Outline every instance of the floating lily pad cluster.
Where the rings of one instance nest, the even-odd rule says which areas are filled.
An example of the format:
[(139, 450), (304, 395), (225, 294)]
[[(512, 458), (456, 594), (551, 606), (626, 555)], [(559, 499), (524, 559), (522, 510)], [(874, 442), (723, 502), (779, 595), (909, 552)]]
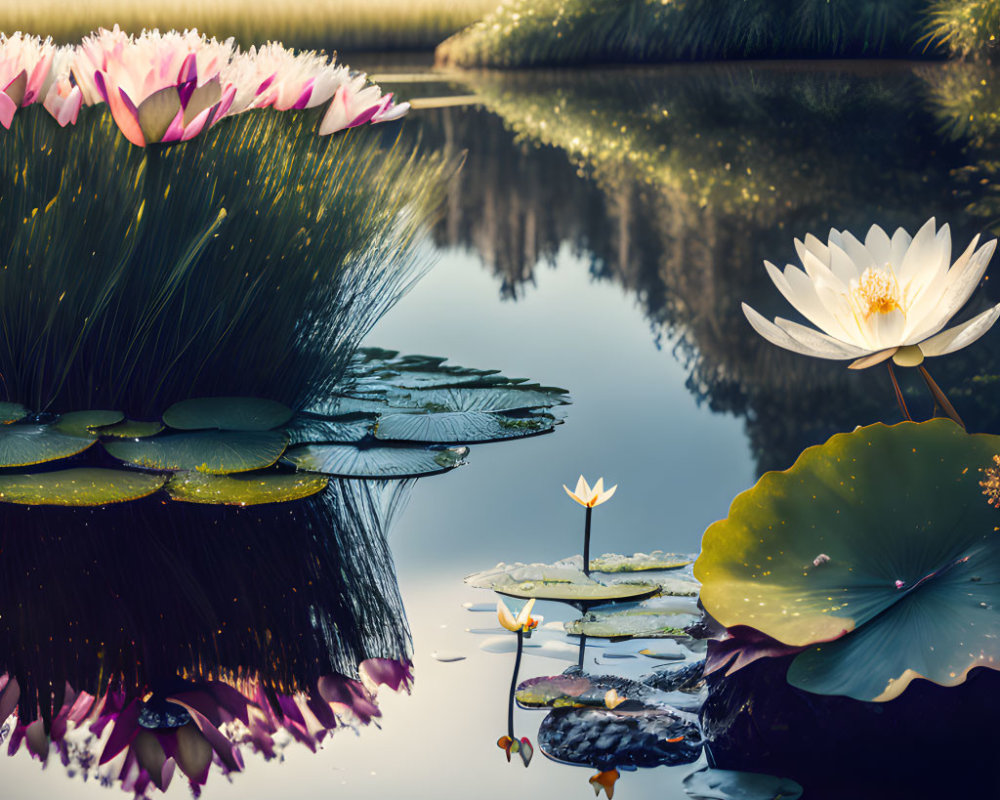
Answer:
[[(193, 398), (171, 405), (158, 420), (134, 420), (115, 410), (82, 410), (61, 414), (34, 414), (20, 404), (0, 402), (0, 501), (34, 505), (92, 506), (138, 499), (162, 490), (173, 500), (211, 504), (248, 505), (296, 500), (323, 491), (330, 477), (386, 479), (410, 478), (448, 471), (464, 463), (468, 447), (445, 445), (513, 438), (551, 430), (560, 419), (548, 409), (567, 403), (565, 392), (488, 372), (441, 364), (444, 359), (419, 356), (401, 357), (388, 350), (361, 350), (354, 358), (344, 392), (303, 413), (266, 398), (236, 397)], [(45, 465), (26, 473), (24, 468)]]
[(961, 684), (975, 668), (1000, 668), (1000, 514), (994, 506), (1000, 486), (1000, 436), (967, 433), (951, 421), (936, 419), (924, 423), (878, 424), (835, 435), (824, 445), (808, 448), (788, 471), (765, 474), (754, 488), (736, 497), (727, 518), (708, 528), (694, 574), (702, 582), (701, 603), (733, 636), (714, 649), (715, 667), (733, 670), (762, 657), (796, 654), (787, 673), (788, 683), (803, 690), (870, 701), (892, 701), (918, 677), (946, 686)]

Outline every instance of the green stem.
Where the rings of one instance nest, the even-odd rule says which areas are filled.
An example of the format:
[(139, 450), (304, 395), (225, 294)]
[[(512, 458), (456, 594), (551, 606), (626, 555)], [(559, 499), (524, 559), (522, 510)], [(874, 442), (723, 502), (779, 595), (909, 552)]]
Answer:
[(517, 630), (517, 650), (509, 695), (508, 710), (508, 735), (511, 740), (515, 740), (513, 723), (514, 705), (517, 681), (523, 650), (523, 640), (524, 636), (522, 630)]
[(584, 661), (585, 656), (586, 642), (587, 637), (585, 633), (581, 633), (579, 651), (578, 662), (578, 666), (582, 673)]
[(588, 506), (586, 509), (585, 528), (585, 534), (583, 556), (583, 570), (585, 575), (590, 576), (590, 542), (592, 514), (593, 508)]
[(925, 367), (920, 364), (919, 369), (934, 399), (951, 419), (964, 429), (966, 428), (965, 424), (952, 405), (943, 391), (933, 379)]
[(913, 421), (907, 407), (895, 375), (891, 360), (887, 360), (886, 363), (895, 394), (897, 402), (907, 421)]

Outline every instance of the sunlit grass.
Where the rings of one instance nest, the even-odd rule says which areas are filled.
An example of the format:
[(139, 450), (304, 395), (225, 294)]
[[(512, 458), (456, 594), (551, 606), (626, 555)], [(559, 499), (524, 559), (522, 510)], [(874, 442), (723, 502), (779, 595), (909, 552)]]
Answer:
[(5, 2), (0, 5), (0, 30), (11, 32), (18, 30), (49, 36), (64, 42), (74, 41), (99, 26), (110, 27), (116, 23), (126, 30), (138, 32), (143, 28), (193, 28), (223, 39), (234, 35), (243, 46), (277, 39), (289, 45), (345, 50), (383, 50), (433, 47), (449, 35), (482, 17), (496, 6), (496, 0), (283, 0), (212, 0), (95, 0), (86, 3), (73, 0), (39, 0), (35, 2)]
[(420, 273), (424, 260), (418, 241), (438, 211), (453, 163), (392, 140), (391, 131), (375, 128), (329, 137), (316, 136), (317, 112), (252, 112), (218, 125), (196, 140), (164, 149), (134, 148), (120, 135), (104, 106), (84, 109), (77, 127), (62, 129), (39, 107), (24, 109), (0, 143), (0, 232), (7, 252), (0, 270), (0, 372), (5, 394), (35, 410), (104, 407), (155, 417), (173, 401), (199, 395), (263, 394), (298, 407), (324, 395), (338, 379), (358, 341)]
[(529, 0), (506, 0), (494, 13), (439, 46), (438, 60), (458, 66), (519, 67), (547, 64), (579, 64), (591, 62), (631, 62), (734, 58), (792, 57), (843, 57), (899, 55), (910, 53), (918, 36), (918, 14), (925, 0), (888, 0), (879, 3), (866, 0), (804, 0), (792, 4), (767, 0)]
[(997, 51), (1000, 37), (1000, 3), (995, 0), (937, 0), (928, 6), (925, 42), (930, 46), (945, 49), (953, 55), (963, 57), (987, 57)]

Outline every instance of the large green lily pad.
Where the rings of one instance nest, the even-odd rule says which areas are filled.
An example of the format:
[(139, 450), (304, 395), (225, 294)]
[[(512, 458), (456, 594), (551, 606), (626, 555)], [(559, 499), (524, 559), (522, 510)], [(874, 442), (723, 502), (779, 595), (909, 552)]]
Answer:
[(602, 638), (628, 637), (633, 638), (676, 638), (688, 636), (686, 628), (698, 620), (697, 615), (689, 613), (667, 612), (661, 609), (638, 607), (619, 611), (590, 611), (583, 618), (565, 623), (565, 631), (572, 635), (584, 634), (589, 637)]
[(304, 473), (288, 474), (274, 472), (246, 473), (235, 475), (210, 475), (198, 472), (174, 472), (166, 486), (166, 490), (172, 499), (180, 501), (207, 504), (219, 504), (245, 506), (298, 500), (315, 494), (326, 488), (328, 480), (325, 476)]
[(287, 439), (282, 431), (249, 432), (223, 431), (202, 431), (194, 433), (172, 434), (134, 440), (115, 440), (102, 442), (104, 447), (113, 457), (146, 469), (172, 471), (185, 470), (216, 474), (226, 474), (259, 469), (273, 465), (283, 453)]
[(545, 414), (516, 417), (485, 411), (452, 412), (419, 414), (415, 413), (390, 414), (380, 418), (375, 429), (375, 436), (382, 440), (408, 441), (449, 444), (484, 442), (515, 438), (547, 432), (557, 424), (558, 420), (553, 416)]
[(285, 456), (284, 462), (302, 470), (333, 476), (356, 478), (375, 478), (392, 479), (424, 476), (448, 471), (463, 464), (469, 448), (432, 449), (419, 447), (361, 446), (350, 444), (317, 444), (291, 448)]
[(26, 417), (30, 411), (19, 403), (6, 402), (0, 402), (0, 424), (10, 424)]
[(180, 430), (196, 430), (215, 429), (237, 431), (265, 431), (274, 429), (287, 423), (293, 417), (293, 411), (283, 404), (263, 398), (243, 397), (208, 397), (185, 400), (172, 405), (163, 415), (163, 421), (169, 427)]
[(355, 443), (370, 435), (374, 425), (373, 418), (364, 416), (354, 418), (348, 417), (340, 420), (320, 419), (300, 415), (284, 428), (289, 438), (289, 445), (324, 443)]
[(605, 573), (632, 572), (641, 571), (678, 569), (693, 563), (694, 557), (667, 553), (658, 550), (648, 553), (639, 553), (629, 556), (614, 554), (605, 554), (590, 561), (590, 570)]
[(97, 440), (91, 436), (78, 436), (62, 432), (51, 425), (38, 425), (14, 424), (0, 428), (0, 467), (7, 468), (27, 466), (56, 460), (78, 454), (92, 445)]
[(532, 598), (580, 604), (591, 604), (643, 599), (655, 595), (659, 590), (658, 584), (634, 584), (622, 583), (609, 585), (597, 583), (569, 583), (559, 582), (529, 581), (518, 584), (507, 584), (495, 587), (493, 591), (506, 596), (524, 599)]
[(94, 430), (98, 435), (116, 438), (144, 438), (156, 435), (164, 430), (164, 425), (158, 421), (143, 421), (126, 419), (114, 424)]
[(124, 418), (124, 414), (120, 411), (106, 410), (82, 410), (62, 414), (52, 427), (60, 432), (76, 436), (86, 436), (95, 434), (95, 429), (114, 425), (121, 422)]
[(918, 676), (943, 685), (960, 684), (974, 667), (1000, 667), (1000, 513), (989, 504), (981, 485), (998, 469), (992, 457), (1000, 452), (1000, 436), (968, 434), (949, 420), (938, 419), (923, 423), (879, 424), (836, 435), (823, 445), (806, 449), (790, 470), (765, 474), (755, 487), (735, 498), (727, 518), (708, 528), (694, 574), (702, 583), (701, 600), (707, 611), (725, 626), (747, 625), (790, 646), (812, 646), (795, 658), (788, 673), (789, 683), (810, 691), (884, 702), (897, 696)]
[(26, 505), (95, 506), (135, 500), (152, 494), (163, 486), (166, 477), (161, 475), (100, 468), (76, 468), (35, 474), (7, 475), (0, 476), (0, 501)]

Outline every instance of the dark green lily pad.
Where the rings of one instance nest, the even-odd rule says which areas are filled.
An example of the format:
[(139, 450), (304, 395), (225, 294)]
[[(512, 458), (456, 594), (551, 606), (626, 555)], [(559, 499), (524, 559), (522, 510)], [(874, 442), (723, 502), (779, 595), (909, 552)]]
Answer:
[(27, 425), (17, 424), (0, 428), (0, 467), (6, 468), (27, 466), (56, 460), (78, 454), (92, 445), (97, 440), (90, 436), (75, 436), (60, 431), (50, 425)]
[(658, 550), (648, 554), (640, 553), (629, 556), (614, 554), (605, 554), (598, 558), (591, 559), (590, 566), (591, 570), (606, 573), (633, 572), (640, 571), (677, 569), (693, 563), (694, 559), (688, 556), (664, 553)]
[(335, 395), (311, 406), (307, 409), (308, 413), (324, 417), (335, 418), (359, 414), (375, 415), (387, 410), (390, 402), (386, 396), (380, 396)]
[(189, 470), (211, 474), (226, 474), (259, 469), (273, 465), (284, 451), (287, 439), (282, 431), (251, 432), (219, 431), (202, 431), (194, 433), (171, 434), (136, 440), (116, 440), (103, 442), (104, 447), (113, 457), (146, 469), (171, 471)]
[(319, 419), (310, 417), (298, 416), (285, 429), (289, 439), (289, 447), (301, 444), (336, 443), (351, 443), (358, 442), (370, 435), (374, 426), (374, 420), (370, 417), (348, 418), (340, 420)]
[(375, 437), (384, 440), (409, 441), (446, 444), (486, 442), (539, 434), (551, 430), (558, 421), (553, 416), (545, 415), (514, 417), (483, 411), (432, 413), (422, 414), (410, 413), (392, 414), (381, 417), (375, 429)]
[(620, 611), (590, 611), (582, 619), (564, 623), (565, 631), (572, 635), (584, 634), (589, 637), (604, 638), (628, 637), (633, 638), (679, 638), (689, 636), (685, 629), (696, 622), (699, 617), (690, 613), (669, 613), (660, 609), (639, 607)]
[(0, 424), (10, 424), (18, 421), (28, 415), (29, 410), (21, 404), (9, 402), (0, 402)]
[(537, 581), (505, 584), (493, 587), (495, 592), (506, 596), (524, 599), (532, 598), (573, 603), (591, 604), (643, 599), (655, 595), (659, 590), (658, 584), (635, 584), (621, 583), (608, 585), (595, 582), (588, 583), (580, 582), (576, 583)]
[(187, 502), (245, 506), (298, 500), (320, 492), (327, 487), (328, 479), (324, 476), (304, 473), (286, 474), (272, 472), (231, 475), (210, 475), (202, 473), (185, 471), (172, 474), (165, 488), (172, 499)]
[(108, 436), (116, 438), (145, 438), (156, 435), (164, 430), (164, 425), (158, 421), (141, 421), (126, 419), (115, 424), (100, 428), (95, 431), (99, 436)]
[(792, 661), (788, 674), (790, 684), (809, 691), (883, 702), (899, 695), (916, 676), (947, 686), (963, 682), (972, 668), (1000, 666), (1000, 516), (983, 493), (1000, 474), (992, 457), (1000, 452), (1000, 436), (968, 434), (949, 420), (937, 419), (925, 423), (879, 424), (836, 435), (822, 446), (808, 448), (787, 472), (765, 474), (754, 488), (735, 498), (727, 518), (709, 527), (694, 574), (703, 583), (701, 599), (707, 611), (725, 626), (747, 625), (787, 645), (809, 647)]
[(163, 413), (163, 421), (169, 427), (180, 430), (200, 430), (213, 429), (256, 432), (272, 430), (287, 423), (293, 417), (293, 410), (282, 404), (269, 399), (246, 397), (210, 397), (190, 399), (176, 403)]
[(283, 461), (305, 471), (341, 477), (394, 479), (423, 476), (445, 472), (461, 465), (468, 452), (467, 448), (434, 449), (415, 447), (368, 446), (364, 447), (348, 444), (321, 444), (302, 446), (289, 450)]
[(508, 386), (462, 387), (415, 390), (410, 392), (408, 403), (413, 408), (442, 412), (491, 412), (514, 411), (547, 407), (567, 403), (565, 390), (532, 385), (530, 386)]
[(686, 794), (695, 800), (796, 800), (803, 795), (803, 787), (793, 780), (764, 774), (712, 769), (706, 767), (685, 777), (683, 784)]
[(0, 502), (28, 505), (97, 506), (135, 500), (152, 494), (161, 488), (165, 481), (165, 476), (120, 470), (96, 468), (75, 468), (34, 474), (0, 475)]
[(83, 410), (62, 414), (52, 427), (59, 432), (81, 437), (96, 434), (95, 429), (114, 425), (121, 422), (124, 418), (124, 414), (118, 411), (108, 410)]

